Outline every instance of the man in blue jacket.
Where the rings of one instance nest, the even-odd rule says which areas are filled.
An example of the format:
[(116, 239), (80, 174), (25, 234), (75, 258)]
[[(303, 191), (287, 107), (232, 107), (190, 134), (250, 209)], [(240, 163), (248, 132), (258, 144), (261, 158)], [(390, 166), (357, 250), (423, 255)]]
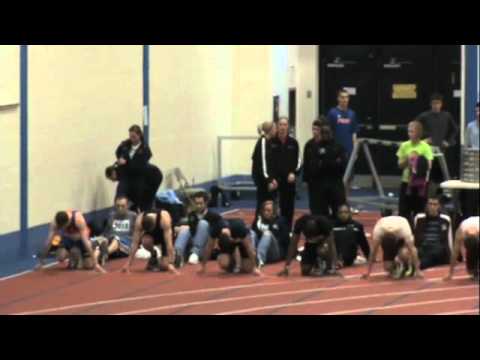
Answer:
[[(350, 99), (350, 95), (344, 88), (338, 91), (338, 103), (337, 107), (331, 109), (327, 115), (327, 119), (334, 133), (336, 142), (343, 146), (347, 153), (347, 159), (350, 159), (355, 144), (357, 140), (358, 125), (359, 125), (356, 114), (353, 110), (349, 108)], [(346, 194), (348, 199), (351, 179), (349, 179), (349, 183), (346, 189)]]

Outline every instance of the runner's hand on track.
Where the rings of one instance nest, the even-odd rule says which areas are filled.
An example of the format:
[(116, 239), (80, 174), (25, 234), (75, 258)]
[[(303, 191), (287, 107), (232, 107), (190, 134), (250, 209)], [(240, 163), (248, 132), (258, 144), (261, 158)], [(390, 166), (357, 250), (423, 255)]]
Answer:
[(197, 273), (199, 276), (204, 276), (206, 273), (206, 266), (202, 265), (200, 269)]
[(98, 264), (95, 267), (96, 272), (99, 272), (103, 274), (107, 274), (107, 272), (103, 267)]
[(291, 274), (289, 274), (290, 272), (288, 268), (285, 268), (277, 274), (279, 275), (277, 276), (282, 277), (287, 277)]
[(260, 269), (256, 268), (255, 268), (253, 272), (254, 275), (260, 277), (264, 277), (264, 275), (261, 271)]
[(174, 266), (170, 264), (168, 267), (168, 270), (173, 274), (179, 276), (177, 275), (181, 275), (179, 271), (176, 270)]
[(130, 266), (127, 264), (123, 266), (121, 270), (121, 272), (126, 274), (129, 275), (131, 274), (130, 270)]

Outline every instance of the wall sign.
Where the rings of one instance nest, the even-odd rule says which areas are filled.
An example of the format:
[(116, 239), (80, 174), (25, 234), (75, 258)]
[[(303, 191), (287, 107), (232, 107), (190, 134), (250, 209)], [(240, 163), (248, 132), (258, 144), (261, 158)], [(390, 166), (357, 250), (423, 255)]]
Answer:
[(392, 98), (395, 99), (408, 99), (410, 100), (417, 99), (418, 96), (417, 91), (417, 85), (415, 84), (394, 84), (393, 87), (393, 91)]

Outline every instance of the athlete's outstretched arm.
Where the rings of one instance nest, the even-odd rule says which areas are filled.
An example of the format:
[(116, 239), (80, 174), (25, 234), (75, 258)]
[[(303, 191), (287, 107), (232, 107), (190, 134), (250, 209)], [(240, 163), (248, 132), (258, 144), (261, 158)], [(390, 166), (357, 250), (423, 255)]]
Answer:
[(165, 211), (162, 211), (161, 218), (161, 225), (163, 230), (164, 238), (166, 243), (168, 262), (168, 270), (173, 273), (178, 275), (179, 273), (175, 268), (173, 264), (174, 262), (173, 236), (172, 231), (172, 223), (171, 218), (169, 213)]
[(77, 224), (80, 232), (81, 240), (83, 243), (85, 248), (88, 252), (94, 263), (94, 267), (96, 271), (98, 271), (102, 273), (106, 273), (106, 271), (98, 262), (98, 260), (94, 253), (93, 247), (91, 242), (89, 238), (89, 233), (87, 225), (85, 219), (82, 214), (78, 213), (76, 215), (80, 218), (77, 220), (73, 218), (73, 222)]
[(337, 256), (336, 245), (334, 239), (333, 230), (328, 237), (326, 241), (327, 241), (329, 248), (330, 256), (331, 260), (331, 264), (332, 270), (331, 268), (331, 273), (336, 274), (337, 272)]
[(416, 272), (416, 276), (422, 278), (423, 278), (423, 274), (420, 268), (420, 262), (417, 249), (416, 248), (414, 244), (414, 239), (413, 235), (410, 235), (410, 239), (407, 241), (405, 243), (412, 257), (414, 264)]
[(379, 232), (374, 230), (373, 235), (373, 245), (372, 250), (369, 257), (367, 273), (362, 276), (362, 278), (367, 279), (369, 278), (372, 270), (373, 265), (376, 259), (381, 243), (381, 238)]
[(57, 229), (55, 225), (55, 221), (54, 221), (50, 224), (49, 228), (49, 232), (46, 240), (42, 249), (38, 255), (37, 259), (38, 259), (39, 263), (36, 267), (35, 269), (38, 270), (42, 269), (44, 265), (45, 261), (52, 246), (52, 243), (53, 237), (57, 231)]
[(130, 254), (123, 268), (122, 267), (122, 272), (130, 273), (130, 268), (133, 263), (136, 254), (140, 246), (140, 241), (143, 234), (142, 222), (143, 220), (143, 214), (138, 216), (135, 225), (135, 227), (132, 239), (132, 249)]
[(202, 274), (206, 274), (207, 264), (210, 258), (214, 247), (215, 241), (215, 239), (211, 237), (209, 237), (205, 250), (204, 255), (201, 262), (201, 268), (199, 272), (197, 273)]
[(462, 228), (459, 228), (456, 233), (454, 247), (452, 254), (450, 263), (449, 272), (446, 278), (444, 279), (447, 281), (451, 280), (453, 276), (455, 267), (457, 263), (463, 243), (464, 239), (463, 233), (461, 229)]
[(250, 235), (246, 235), (248, 236), (241, 240), (243, 245), (246, 249), (250, 260), (254, 265), (254, 272), (252, 272), (256, 275), (261, 275), (261, 272), (256, 265), (256, 253), (251, 240)]
[(298, 249), (298, 244), (300, 239), (300, 235), (294, 234), (290, 242), (287, 255), (285, 266), (284, 270), (277, 275), (282, 276), (288, 276), (290, 271), (290, 265), (296, 254)]

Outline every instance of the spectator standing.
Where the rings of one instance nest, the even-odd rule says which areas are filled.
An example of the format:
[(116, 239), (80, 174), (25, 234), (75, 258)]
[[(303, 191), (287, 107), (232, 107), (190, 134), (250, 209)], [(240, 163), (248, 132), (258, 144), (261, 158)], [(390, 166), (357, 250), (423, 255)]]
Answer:
[(346, 202), (345, 189), (343, 178), (347, 162), (347, 155), (342, 145), (335, 143), (332, 134), (329, 124), (315, 121), (313, 125), (314, 138), (306, 144), (304, 159), (304, 180), (308, 185), (310, 206), (312, 215), (322, 215), (328, 217), (334, 217), (337, 210), (340, 205)]
[[(443, 110), (444, 100), (443, 96), (439, 93), (431, 95), (431, 110), (425, 112), (419, 115), (417, 118), (422, 124), (424, 129), (423, 139), (430, 145), (440, 148), (446, 159), (448, 149), (456, 145), (459, 129), (450, 112)], [(440, 183), (445, 180), (438, 161), (436, 158), (432, 165), (431, 178), (430, 176), (431, 184), (430, 194), (434, 195), (437, 193)]]
[(287, 220), (289, 228), (292, 228), (295, 207), (296, 185), (296, 180), (301, 168), (301, 161), (299, 145), (296, 139), (289, 135), (289, 120), (285, 117), (281, 117), (278, 123), (278, 134), (272, 141), (272, 145), (274, 153), (276, 170), (278, 185), (279, 204), (281, 216)]
[[(429, 144), (422, 140), (423, 127), (419, 121), (412, 121), (408, 127), (408, 131), (409, 141), (403, 143), (397, 153), (399, 167), (403, 170), (401, 182), (399, 201), (399, 215), (413, 223), (414, 217), (425, 209), (427, 195), (425, 189), (428, 184), (428, 173), (424, 179), (423, 187), (411, 186), (414, 179), (414, 170), (417, 160), (421, 157), (427, 162), (428, 170), (431, 169), (431, 164), (433, 160), (433, 153)], [(414, 185), (418, 185), (416, 182)]]
[(256, 196), (257, 196), (256, 215), (257, 217), (261, 206), (266, 200), (276, 200), (276, 198), (278, 187), (278, 181), (275, 176), (275, 165), (274, 152), (272, 146), (272, 139), (274, 139), (277, 133), (277, 128), (275, 123), (271, 122), (265, 122), (258, 128), (260, 137), (256, 144), (252, 157), (252, 177), (257, 188)]

